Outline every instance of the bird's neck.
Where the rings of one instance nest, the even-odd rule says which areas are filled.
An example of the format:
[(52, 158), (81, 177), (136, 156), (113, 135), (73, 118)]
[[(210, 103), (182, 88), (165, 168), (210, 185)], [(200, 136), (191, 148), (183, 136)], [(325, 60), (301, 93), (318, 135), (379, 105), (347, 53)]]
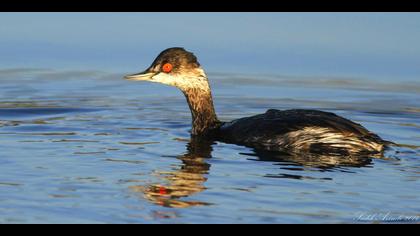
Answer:
[(199, 87), (181, 89), (186, 97), (192, 116), (192, 135), (197, 136), (206, 135), (210, 133), (214, 130), (219, 126), (220, 122), (217, 118), (214, 107), (210, 87), (207, 81), (204, 85)]

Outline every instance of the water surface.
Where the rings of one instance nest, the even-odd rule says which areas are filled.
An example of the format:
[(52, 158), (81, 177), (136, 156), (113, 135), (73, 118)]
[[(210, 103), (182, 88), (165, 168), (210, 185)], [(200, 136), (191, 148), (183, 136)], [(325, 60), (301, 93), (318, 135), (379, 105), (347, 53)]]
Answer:
[(320, 223), (353, 222), (362, 214), (382, 214), (419, 216), (420, 142), (420, 84), (416, 82), (399, 82), (339, 77), (264, 75), (245, 74), (209, 73), (217, 112), (221, 121), (262, 113), (267, 109), (312, 108), (331, 111), (360, 123), (385, 139), (391, 140), (399, 145), (386, 153), (386, 159), (368, 158), (349, 163), (336, 158), (321, 161), (278, 157), (240, 146), (218, 142), (210, 143), (190, 140), (190, 113), (182, 93), (173, 88), (157, 84), (123, 81), (121, 73), (109, 71), (88, 71), (10, 68), (0, 70), (0, 223), (259, 223)]

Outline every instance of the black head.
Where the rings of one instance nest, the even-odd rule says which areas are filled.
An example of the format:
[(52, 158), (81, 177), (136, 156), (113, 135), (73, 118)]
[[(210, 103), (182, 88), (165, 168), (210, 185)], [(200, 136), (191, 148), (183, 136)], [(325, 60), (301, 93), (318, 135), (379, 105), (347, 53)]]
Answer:
[(183, 48), (179, 47), (172, 47), (164, 50), (158, 55), (149, 68), (142, 72), (137, 74), (127, 76), (124, 78), (131, 80), (136, 80), (156, 82), (174, 86), (184, 90), (188, 88), (202, 87), (208, 87), (207, 79), (205, 73), (201, 68), (196, 56), (192, 53), (187, 51)]
[(192, 53), (187, 51), (183, 48), (179, 47), (174, 47), (166, 49), (159, 54), (148, 69), (156, 72), (164, 71), (164, 65), (168, 63), (172, 65), (172, 69), (171, 69), (170, 73), (178, 73), (184, 70), (197, 68), (201, 66), (198, 61), (196, 56)]

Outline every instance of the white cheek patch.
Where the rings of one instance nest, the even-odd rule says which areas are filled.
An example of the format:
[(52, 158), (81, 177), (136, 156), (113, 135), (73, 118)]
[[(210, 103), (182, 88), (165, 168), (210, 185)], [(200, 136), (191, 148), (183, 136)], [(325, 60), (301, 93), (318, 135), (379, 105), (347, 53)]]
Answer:
[(164, 84), (177, 87), (178, 88), (182, 90), (186, 90), (188, 89), (195, 88), (205, 90), (209, 90), (209, 85), (206, 76), (204, 72), (201, 68), (194, 70), (194, 73), (187, 73), (179, 74), (167, 73), (161, 72), (152, 77), (151, 82), (155, 82)]
[(169, 85), (174, 86), (176, 86), (176, 78), (173, 76), (166, 73), (159, 73), (152, 77), (152, 78), (151, 82), (155, 82)]

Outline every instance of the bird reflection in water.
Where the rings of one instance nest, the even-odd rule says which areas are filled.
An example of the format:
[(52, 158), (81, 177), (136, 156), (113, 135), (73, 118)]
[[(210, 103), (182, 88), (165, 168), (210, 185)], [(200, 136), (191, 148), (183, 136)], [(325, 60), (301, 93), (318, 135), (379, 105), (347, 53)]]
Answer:
[(346, 156), (330, 154), (328, 155), (324, 154), (308, 153), (294, 153), (278, 152), (254, 149), (252, 153), (241, 153), (244, 155), (255, 157), (253, 160), (260, 161), (267, 161), (272, 162), (283, 163), (286, 165), (290, 165), (304, 167), (315, 168), (320, 171), (329, 170), (339, 170), (340, 168), (353, 167), (359, 168), (362, 167), (369, 167), (372, 163), (372, 158), (384, 158), (382, 153), (373, 155), (358, 155)]
[(131, 189), (138, 192), (143, 192), (146, 199), (156, 204), (167, 207), (176, 208), (184, 208), (193, 206), (212, 205), (209, 203), (197, 201), (184, 200), (182, 199), (201, 192), (205, 190), (204, 184), (207, 180), (206, 176), (209, 172), (210, 166), (208, 160), (211, 156), (213, 141), (207, 140), (206, 139), (192, 138), (187, 145), (187, 153), (176, 157), (182, 161), (182, 165), (175, 170), (170, 172), (157, 172), (169, 184), (153, 184), (146, 186), (132, 186)]
[[(187, 153), (176, 157), (182, 161), (182, 165), (173, 171), (167, 172), (158, 172), (159, 176), (163, 176), (163, 183), (152, 184), (145, 186), (134, 186), (130, 187), (132, 191), (141, 192), (147, 200), (155, 204), (171, 208), (185, 208), (195, 206), (202, 206), (211, 205), (211, 203), (189, 200), (187, 198), (206, 190), (205, 183), (211, 167), (208, 161), (211, 157), (214, 141), (200, 138), (192, 138), (187, 145)], [(311, 170), (326, 171), (343, 171), (350, 172), (349, 168), (355, 168), (368, 167), (372, 166), (372, 158), (380, 158), (383, 156), (353, 156), (345, 157), (337, 155), (295, 154), (258, 150), (254, 149), (252, 153), (240, 153), (243, 155), (250, 156), (250, 160), (271, 162), (277, 165), (281, 165), (280, 169), (287, 170), (303, 170), (306, 168), (311, 168)], [(279, 175), (268, 174), (264, 177), (270, 177), (300, 179), (306, 179), (311, 177), (305, 177), (301, 175), (293, 175), (282, 173), (277, 174)], [(332, 178), (323, 178), (330, 180)]]

